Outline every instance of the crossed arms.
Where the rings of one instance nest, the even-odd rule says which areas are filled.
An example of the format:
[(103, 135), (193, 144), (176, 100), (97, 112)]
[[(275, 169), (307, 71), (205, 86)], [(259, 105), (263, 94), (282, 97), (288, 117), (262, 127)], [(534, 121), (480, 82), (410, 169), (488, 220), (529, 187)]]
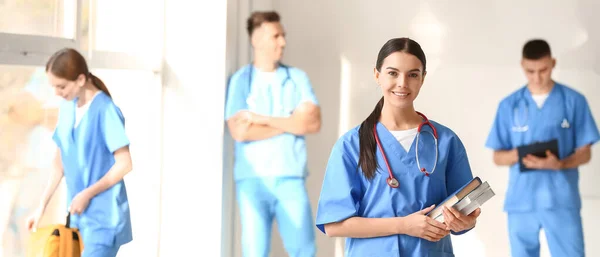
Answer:
[(270, 138), (284, 133), (288, 133), (296, 135), (304, 135), (319, 132), (321, 125), (321, 115), (320, 108), (315, 104), (308, 102), (304, 102), (297, 107), (289, 117), (273, 117), (261, 115), (245, 110), (240, 111), (226, 121), (233, 139), (239, 142), (244, 142), (262, 140)]

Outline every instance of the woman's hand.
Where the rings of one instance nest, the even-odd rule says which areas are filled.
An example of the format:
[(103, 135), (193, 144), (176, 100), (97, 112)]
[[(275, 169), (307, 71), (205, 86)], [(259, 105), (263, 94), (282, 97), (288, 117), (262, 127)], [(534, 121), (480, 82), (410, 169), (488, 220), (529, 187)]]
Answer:
[(448, 229), (449, 229), (456, 233), (469, 229), (473, 228), (475, 226), (477, 217), (479, 216), (481, 212), (480, 208), (478, 208), (469, 215), (464, 215), (455, 209), (444, 206), (443, 214), (445, 223)]
[(84, 190), (77, 194), (73, 199), (71, 203), (70, 210), (69, 210), (71, 214), (82, 214), (86, 209), (91, 199), (91, 196)]
[(450, 232), (443, 223), (437, 221), (427, 216), (425, 214), (434, 209), (435, 205), (429, 207), (419, 211), (407, 216), (403, 220), (404, 234), (406, 234), (415, 237), (422, 238), (429, 241), (436, 242), (449, 234)]
[(44, 208), (42, 207), (38, 207), (32, 215), (27, 219), (26, 224), (27, 229), (31, 232), (35, 231), (37, 228), (40, 220), (43, 215), (44, 211)]

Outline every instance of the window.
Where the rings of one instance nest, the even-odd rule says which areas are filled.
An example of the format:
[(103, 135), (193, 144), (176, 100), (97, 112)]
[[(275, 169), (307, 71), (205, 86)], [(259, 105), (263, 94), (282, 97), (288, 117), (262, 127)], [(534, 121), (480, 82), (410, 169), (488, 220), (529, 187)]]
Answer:
[(0, 0), (0, 63), (5, 64), (28, 65), (43, 65), (50, 54), (63, 47), (76, 47), (77, 3), (84, 0)]
[(66, 38), (73, 39), (75, 36), (76, 12), (76, 0), (2, 0), (0, 3), (0, 32), (16, 34)]
[[(51, 138), (57, 118), (59, 101), (48, 84), (45, 75), (44, 68), (29, 66), (12, 66), (0, 65), (0, 213), (5, 214), (0, 216), (0, 232), (3, 236), (0, 252), (10, 256), (20, 256), (25, 252), (27, 242), (24, 240), (29, 233), (25, 225), (26, 218), (37, 208), (43, 192), (51, 172), (56, 147)], [(64, 219), (65, 200), (64, 191), (64, 185), (57, 190), (49, 204), (40, 225), (44, 226)]]
[[(16, 165), (25, 169), (50, 167), (51, 159), (46, 158), (48, 151), (53, 153), (55, 148), (47, 148), (48, 144), (52, 146), (51, 135), (55, 127), (60, 99), (54, 95), (53, 91), (47, 82), (44, 68), (40, 67), (16, 66), (10, 66), (0, 65), (0, 112), (0, 161), (1, 165), (0, 174), (8, 175), (11, 169), (5, 168), (12, 165)], [(23, 175), (24, 170), (14, 170), (18, 176)]]
[[(161, 65), (164, 29), (164, 0), (130, 0), (126, 1), (108, 0), (0, 0), (0, 63), (4, 64), (25, 65), (43, 65), (49, 56), (60, 48), (69, 47), (77, 49), (86, 57), (91, 67), (114, 69), (133, 69), (158, 71)], [(136, 12), (131, 10), (141, 10)]]
[[(163, 0), (130, 0), (126, 1), (114, 0), (92, 0), (82, 2), (80, 49), (90, 54), (89, 58), (97, 67), (106, 68), (115, 68), (117, 64), (120, 68), (131, 69), (145, 69), (158, 70), (162, 56), (163, 41), (164, 5)], [(123, 60), (110, 64), (107, 62), (114, 62), (118, 58)], [(134, 12), (131, 10), (140, 10)]]
[(118, 52), (134, 54), (161, 54), (162, 50), (163, 26), (163, 5), (162, 0), (130, 0), (126, 1), (116, 0), (94, 0), (83, 2), (82, 7), (83, 11), (82, 16), (82, 50), (89, 50), (90, 48), (95, 51)]

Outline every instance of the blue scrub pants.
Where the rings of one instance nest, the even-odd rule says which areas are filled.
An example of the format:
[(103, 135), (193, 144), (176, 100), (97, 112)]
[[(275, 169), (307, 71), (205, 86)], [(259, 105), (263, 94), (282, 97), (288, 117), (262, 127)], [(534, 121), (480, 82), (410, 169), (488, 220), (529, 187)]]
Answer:
[(508, 212), (508, 218), (509, 236), (511, 247), (511, 257), (540, 257), (540, 252), (539, 233), (541, 228), (544, 229), (550, 252), (553, 257), (581, 257), (585, 256), (584, 249), (584, 242), (581, 215), (579, 209), (557, 209), (553, 210), (548, 210), (528, 212)]
[(314, 257), (316, 252), (314, 229), (311, 207), (305, 187), (305, 179), (298, 177), (277, 177), (275, 178), (256, 178), (240, 180), (236, 184), (238, 204), (239, 204), (242, 230), (241, 235), (242, 251), (243, 257), (268, 257), (270, 252), (271, 232), (273, 218), (276, 218), (279, 230), (285, 249), (290, 257)]
[(94, 244), (90, 245), (84, 245), (84, 250), (81, 257), (116, 257), (118, 251), (120, 247), (121, 246), (109, 246), (97, 244)]

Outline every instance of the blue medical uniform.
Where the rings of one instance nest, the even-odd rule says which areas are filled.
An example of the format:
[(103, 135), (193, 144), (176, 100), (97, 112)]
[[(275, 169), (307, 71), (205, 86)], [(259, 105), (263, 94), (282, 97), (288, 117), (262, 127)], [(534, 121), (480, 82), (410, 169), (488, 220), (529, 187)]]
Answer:
[[(426, 176), (418, 169), (415, 156), (416, 140), (414, 140), (408, 153), (391, 133), (380, 123), (376, 124), (378, 135), (393, 174), (400, 184), (399, 188), (391, 188), (386, 181), (389, 175), (381, 152), (378, 149), (376, 155), (378, 166), (375, 176), (372, 180), (366, 179), (358, 165), (360, 148), (359, 139), (359, 127), (354, 128), (338, 139), (331, 152), (324, 178), (317, 211), (316, 225), (325, 234), (325, 224), (339, 222), (352, 217), (380, 218), (393, 217), (403, 217), (441, 202), (473, 178), (466, 151), (459, 137), (448, 128), (432, 121), (438, 132), (439, 156), (436, 169), (430, 176)], [(360, 257), (364, 256), (381, 257), (415, 257), (419, 256), (442, 257), (454, 256), (451, 239), (448, 235), (437, 242), (433, 242), (403, 234), (370, 238), (346, 238), (345, 257)], [(435, 146), (432, 135), (424, 131), (432, 131), (425, 125), (419, 140), (419, 159), (422, 167), (432, 170), (435, 159)], [(465, 230), (456, 234), (465, 234)]]
[[(242, 234), (242, 246), (244, 256), (254, 256), (267, 257), (270, 247), (272, 218), (276, 217), (285, 249), (291, 257), (315, 256), (314, 234), (311, 209), (305, 186), (305, 178), (307, 174), (307, 158), (305, 137), (288, 133), (284, 133), (264, 140), (247, 142), (235, 142), (234, 178), (236, 182), (237, 196), (241, 214)], [(318, 105), (307, 74), (300, 69), (280, 64), (276, 71), (274, 80), (265, 81), (253, 65), (247, 65), (236, 72), (230, 79), (227, 94), (225, 113), (225, 120), (229, 119), (241, 110), (247, 110), (262, 115), (274, 117), (288, 117), (301, 103), (308, 102)]]
[[(579, 191), (579, 168), (567, 169), (559, 171), (541, 170), (520, 172), (518, 163), (510, 167), (509, 183), (503, 208), (508, 214), (509, 232), (512, 256), (539, 256), (539, 230), (544, 227), (552, 256), (584, 256), (584, 242), (580, 212), (581, 206), (581, 199)], [(494, 123), (486, 143), (486, 147), (496, 150), (509, 150), (534, 142), (558, 139), (559, 149), (559, 159), (563, 159), (573, 154), (577, 148), (598, 142), (600, 135), (585, 97), (576, 91), (562, 84), (556, 83), (542, 107), (538, 108), (527, 87), (523, 87), (502, 100), (499, 105)], [(518, 126), (529, 126), (527, 131), (519, 130)], [(566, 120), (569, 126), (563, 126)]]
[[(93, 100), (78, 126), (74, 128), (75, 121), (76, 99), (72, 101), (65, 101), (60, 107), (58, 123), (53, 138), (60, 149), (67, 188), (67, 206), (70, 206), (72, 199), (80, 192), (99, 181), (109, 170), (115, 162), (113, 153), (117, 150), (130, 144), (124, 128), (124, 118), (119, 108), (115, 105), (110, 97), (103, 92), (99, 92)], [(72, 215), (71, 223), (73, 227), (79, 228), (82, 235), (85, 249), (83, 253), (84, 257), (100, 257), (115, 256), (119, 246), (132, 241), (132, 230), (128, 200), (124, 180), (92, 198), (86, 210), (80, 215)]]

